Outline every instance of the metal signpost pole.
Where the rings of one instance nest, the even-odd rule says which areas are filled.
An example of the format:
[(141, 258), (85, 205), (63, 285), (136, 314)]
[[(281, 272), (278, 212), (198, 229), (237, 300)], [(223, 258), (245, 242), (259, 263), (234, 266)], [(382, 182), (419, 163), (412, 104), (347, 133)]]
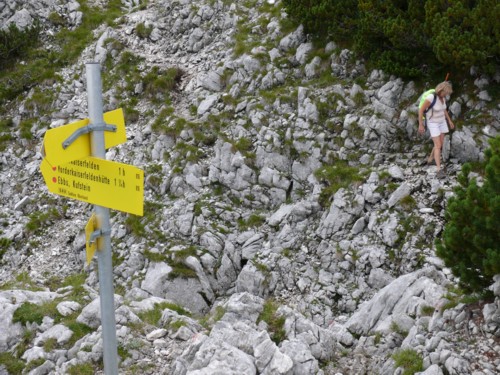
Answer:
[[(94, 207), (97, 220), (97, 228), (101, 230), (101, 235), (97, 243), (98, 247), (98, 269), (102, 331), (103, 347), (104, 371), (106, 375), (118, 375), (117, 349), (116, 328), (114, 301), (113, 274), (112, 266), (111, 245), (110, 233), (111, 231), (109, 209), (98, 205)], [(102, 99), (102, 90), (100, 64), (96, 63), (86, 63), (88, 106), (90, 125), (100, 125), (104, 124)], [(105, 152), (104, 130), (94, 131), (91, 132), (91, 152), (93, 157), (105, 159)]]

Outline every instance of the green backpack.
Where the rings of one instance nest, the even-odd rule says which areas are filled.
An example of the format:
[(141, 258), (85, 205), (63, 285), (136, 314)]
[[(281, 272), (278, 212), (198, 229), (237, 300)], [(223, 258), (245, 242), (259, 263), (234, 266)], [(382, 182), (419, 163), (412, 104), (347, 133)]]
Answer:
[(437, 95), (435, 93), (435, 89), (431, 89), (426, 91), (425, 91), (420, 98), (420, 99), (418, 108), (420, 112), (420, 109), (423, 105), (428, 95), (433, 94), (434, 94), (434, 97), (430, 105), (424, 112), (423, 119), (425, 128), (426, 126), (427, 128), (427, 120), (426, 115), (428, 111), (432, 109), (435, 104), (437, 99)]

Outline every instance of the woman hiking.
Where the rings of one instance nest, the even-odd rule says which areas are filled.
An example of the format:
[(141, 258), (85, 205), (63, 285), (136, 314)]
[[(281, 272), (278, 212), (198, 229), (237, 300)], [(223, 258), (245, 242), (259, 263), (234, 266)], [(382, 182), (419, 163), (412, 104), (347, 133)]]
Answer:
[(450, 82), (444, 81), (436, 86), (435, 92), (428, 95), (424, 103), (419, 109), (418, 119), (419, 123), (418, 133), (423, 134), (425, 133), (423, 122), (424, 113), (434, 100), (434, 95), (436, 95), (437, 99), (429, 114), (426, 115), (427, 123), (434, 146), (427, 160), (427, 164), (431, 165), (433, 158), (437, 167), (436, 177), (440, 179), (445, 178), (446, 175), (444, 169), (441, 168), (441, 150), (443, 145), (445, 134), (449, 133), (447, 122), (452, 130), (455, 127), (447, 111), (446, 97), (452, 94), (452, 87)]

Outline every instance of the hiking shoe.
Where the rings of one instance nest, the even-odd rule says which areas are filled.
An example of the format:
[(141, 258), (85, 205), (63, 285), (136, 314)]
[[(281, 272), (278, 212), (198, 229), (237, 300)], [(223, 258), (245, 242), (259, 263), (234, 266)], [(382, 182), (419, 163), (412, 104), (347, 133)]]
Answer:
[(423, 162), (422, 160), (421, 166), (431, 166), (436, 165), (434, 159), (433, 159), (430, 161), (429, 162), (426, 158)]
[(439, 170), (436, 174), (436, 177), (439, 179), (444, 179), (446, 176), (446, 174), (444, 170), (443, 169)]

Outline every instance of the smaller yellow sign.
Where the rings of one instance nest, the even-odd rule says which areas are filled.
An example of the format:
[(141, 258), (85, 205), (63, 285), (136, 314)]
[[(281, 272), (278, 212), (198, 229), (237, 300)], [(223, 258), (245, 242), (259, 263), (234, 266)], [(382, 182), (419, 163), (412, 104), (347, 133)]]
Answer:
[(94, 214), (93, 213), (85, 227), (86, 243), (86, 255), (87, 265), (89, 265), (94, 255), (97, 248), (97, 238), (92, 238), (92, 234), (96, 229), (96, 215)]
[[(45, 133), (43, 143), (42, 152), (51, 165), (58, 165), (67, 163), (71, 161), (83, 158), (91, 155), (91, 150), (90, 133), (80, 135), (70, 144), (64, 149), (63, 144), (75, 131), (90, 124), (89, 118), (49, 130)], [(116, 126), (116, 131), (104, 131), (105, 148), (108, 149), (112, 147), (126, 142), (126, 132), (123, 111), (121, 108), (103, 114), (104, 123)]]

